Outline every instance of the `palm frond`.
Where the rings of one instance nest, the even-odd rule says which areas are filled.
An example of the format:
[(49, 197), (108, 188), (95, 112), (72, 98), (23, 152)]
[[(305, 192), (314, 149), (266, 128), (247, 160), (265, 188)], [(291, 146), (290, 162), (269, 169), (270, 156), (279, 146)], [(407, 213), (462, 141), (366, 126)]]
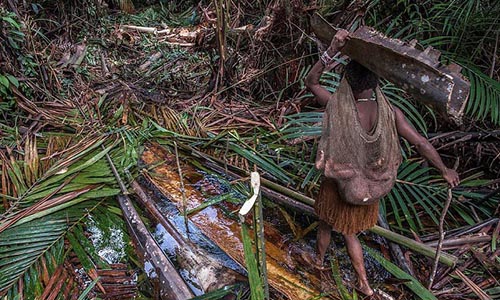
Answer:
[(437, 298), (416, 279), (402, 270), (397, 266), (388, 260), (382, 255), (378, 253), (374, 250), (365, 246), (362, 248), (366, 251), (374, 258), (388, 271), (397, 278), (406, 280), (405, 285), (412, 291), (414, 295), (420, 299), (431, 300), (437, 300)]
[(493, 124), (500, 125), (500, 83), (492, 79), (473, 67), (465, 66), (465, 72), (471, 83), (471, 88), (469, 100), (467, 104), (466, 113), (473, 118), (484, 120), (488, 117)]
[(273, 158), (259, 151), (256, 151), (253, 149), (244, 148), (240, 145), (235, 144), (231, 144), (230, 149), (239, 155), (243, 157), (249, 161), (254, 163), (270, 175), (283, 182), (293, 183), (293, 175), (289, 173), (277, 164), (273, 159)]
[[(400, 230), (407, 231), (408, 226), (413, 232), (421, 232), (427, 230), (430, 225), (439, 223), (439, 219), (444, 201), (447, 196), (447, 187), (441, 182), (435, 180), (440, 177), (436, 175), (432, 168), (422, 168), (419, 161), (411, 160), (407, 160), (401, 164), (398, 173), (398, 179), (394, 187), (391, 191), (384, 199), (382, 208), (390, 217), (394, 218), (396, 225)], [(469, 202), (453, 201), (450, 208), (448, 222), (454, 221), (465, 220), (472, 225), (474, 218), (470, 211), (470, 205), (474, 205), (474, 201), (481, 199), (482, 195), (464, 190), (453, 190), (454, 199), (469, 199)], [(462, 186), (471, 187), (483, 186), (486, 182), (483, 180), (475, 180), (482, 174), (475, 174), (472, 176), (462, 179)], [(492, 209), (487, 206), (475, 206), (476, 212), (487, 218), (492, 216)]]
[(303, 112), (287, 116), (286, 117), (287, 121), (279, 130), (280, 136), (281, 134), (280, 140), (291, 140), (312, 137), (317, 137), (321, 136), (321, 131), (322, 129), (321, 124), (323, 116), (323, 112)]
[[(387, 82), (383, 85), (381, 89), (384, 94), (391, 103), (402, 111), (409, 122), (412, 126), (418, 130), (421, 134), (426, 135), (427, 133), (427, 126), (425, 121), (423, 117), (417, 108), (418, 106), (407, 98), (403, 96), (404, 90), (396, 87), (392, 84)], [(435, 120), (435, 116), (433, 113), (432, 116)], [(428, 110), (431, 112), (433, 110)]]
[[(104, 158), (108, 153), (120, 163), (120, 170), (136, 165), (137, 154), (128, 147), (116, 147), (117, 135), (107, 136), (91, 136), (79, 140), (77, 136), (70, 136), (60, 143), (52, 137), (27, 140), (24, 152), (0, 153), (2, 157), (2, 186), (7, 185), (13, 188), (1, 190), (9, 194), (4, 195), (8, 200), (9, 208), (0, 218), (0, 295), (9, 294), (13, 299), (24, 296), (28, 299), (39, 298), (52, 285), (46, 278), (64, 276), (53, 272), (65, 272), (60, 268), (69, 249), (76, 253), (86, 271), (91, 271), (97, 266), (106, 266), (105, 262), (96, 255), (95, 250), (84, 234), (82, 222), (108, 199), (119, 194), (112, 172)], [(138, 145), (147, 133), (133, 130), (121, 130), (124, 139), (128, 139), (129, 145)], [(61, 289), (61, 294), (73, 290), (69, 281), (63, 284), (69, 288)], [(39, 144), (43, 144), (45, 157), (38, 150)], [(100, 211), (101, 214), (110, 215), (107, 211)], [(64, 246), (65, 239), (69, 240), (69, 244)]]
[[(38, 276), (41, 269), (41, 258), (44, 257), (46, 262), (54, 262), (54, 265), (61, 264), (65, 257), (64, 244), (64, 237), (71, 228), (71, 226), (79, 221), (96, 207), (100, 203), (96, 201), (86, 201), (86, 202), (75, 205), (70, 209), (53, 214), (45, 216), (17, 226), (12, 226), (0, 233), (0, 294), (7, 293), (10, 288), (20, 279), (27, 276)], [(39, 280), (24, 280), (25, 284), (36, 284)]]

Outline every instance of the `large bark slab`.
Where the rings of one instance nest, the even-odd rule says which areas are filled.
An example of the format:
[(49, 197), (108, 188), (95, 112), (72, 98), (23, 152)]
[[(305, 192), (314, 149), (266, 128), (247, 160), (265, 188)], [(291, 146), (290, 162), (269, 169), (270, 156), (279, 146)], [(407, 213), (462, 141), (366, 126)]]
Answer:
[[(378, 75), (390, 81), (410, 94), (417, 100), (431, 106), (448, 120), (460, 125), (470, 89), (470, 82), (460, 74), (460, 67), (454, 64), (448, 66), (442, 65), (439, 61), (440, 52), (430, 47), (422, 51), (405, 42), (387, 37), (374, 29), (366, 26), (362, 26), (351, 34), (351, 38), (341, 51)], [(311, 20), (312, 29), (321, 42), (329, 44), (337, 30), (327, 22), (318, 14), (314, 14)]]

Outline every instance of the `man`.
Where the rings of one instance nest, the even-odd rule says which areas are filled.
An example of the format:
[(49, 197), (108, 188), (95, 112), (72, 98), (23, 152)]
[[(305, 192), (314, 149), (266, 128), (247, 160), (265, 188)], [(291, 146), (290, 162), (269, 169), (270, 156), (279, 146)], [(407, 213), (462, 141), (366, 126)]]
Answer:
[(389, 192), (394, 183), (397, 169), (401, 161), (398, 134), (416, 147), (417, 151), (439, 170), (451, 188), (459, 184), (458, 174), (453, 170), (446, 167), (434, 147), (407, 122), (402, 112), (389, 104), (378, 88), (378, 77), (355, 61), (351, 61), (346, 67), (345, 76), (335, 94), (330, 93), (318, 83), (324, 69), (333, 62), (334, 55), (340, 51), (350, 37), (346, 30), (339, 30), (327, 50), (313, 67), (305, 79), (306, 85), (315, 96), (319, 104), (327, 106), (323, 122), (323, 131), (317, 154), (316, 167), (324, 172), (324, 176), (315, 208), (320, 220), (317, 236), (317, 254), (315, 262), (318, 268), (322, 267), (325, 254), (330, 242), (332, 228), (343, 234), (351, 261), (358, 277), (358, 289), (367, 296), (373, 295), (373, 291), (369, 284), (364, 265), (362, 249), (356, 234), (375, 225), (377, 220), (379, 199)]

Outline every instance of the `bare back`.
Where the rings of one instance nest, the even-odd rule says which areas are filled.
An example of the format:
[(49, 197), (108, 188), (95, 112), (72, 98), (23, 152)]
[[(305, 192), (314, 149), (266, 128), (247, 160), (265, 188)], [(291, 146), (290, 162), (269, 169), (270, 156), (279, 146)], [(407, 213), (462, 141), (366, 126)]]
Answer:
[(370, 132), (375, 126), (377, 122), (378, 116), (378, 106), (377, 101), (369, 101), (365, 102), (357, 102), (356, 105), (359, 120), (362, 127), (366, 132)]

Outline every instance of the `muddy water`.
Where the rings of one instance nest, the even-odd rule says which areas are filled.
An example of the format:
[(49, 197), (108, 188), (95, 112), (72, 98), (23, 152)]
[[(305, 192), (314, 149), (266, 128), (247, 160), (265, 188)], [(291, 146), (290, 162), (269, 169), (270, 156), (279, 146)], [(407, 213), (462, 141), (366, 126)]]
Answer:
[[(186, 230), (184, 219), (175, 205), (164, 196), (156, 191), (156, 187), (145, 180), (140, 183), (150, 192), (150, 196), (155, 202), (162, 214), (177, 230), (182, 237), (192, 245), (196, 245), (198, 249), (203, 249), (203, 255), (209, 256), (209, 261), (213, 261), (246, 276), (246, 271), (242, 268), (204, 235), (193, 222), (188, 221), (189, 230)], [(166, 253), (177, 268), (179, 272), (186, 282), (196, 295), (200, 295), (204, 293), (202, 286), (198, 278), (200, 274), (195, 274), (189, 261), (183, 261), (187, 251), (193, 253), (194, 249), (189, 250), (181, 247), (165, 228), (160, 224), (155, 224), (152, 232), (154, 238), (158, 243), (161, 249)]]
[[(241, 267), (244, 263), (243, 247), (241, 242), (240, 227), (235, 220), (229, 217), (217, 206), (212, 206), (190, 216), (189, 235), (186, 235), (184, 219), (178, 214), (182, 207), (183, 196), (180, 190), (179, 177), (174, 157), (158, 147), (151, 147), (143, 153), (142, 160), (149, 166), (155, 165), (161, 161), (165, 162), (152, 169), (149, 179), (158, 190), (170, 200), (173, 204), (164, 203), (163, 211), (175, 225), (179, 229), (194, 242), (208, 248), (224, 264), (230, 268), (243, 272)], [(319, 295), (321, 290), (331, 292), (332, 298), (336, 298), (336, 289), (331, 280), (320, 279), (315, 270), (310, 270), (294, 257), (301, 251), (312, 252), (314, 240), (309, 239), (306, 244), (291, 242), (290, 235), (285, 236), (276, 228), (268, 224), (265, 228), (267, 264), (270, 285), (290, 299), (307, 299)], [(202, 194), (194, 187), (197, 180), (190, 182), (185, 182), (185, 195), (188, 209), (195, 208), (205, 200)], [(353, 281), (354, 275), (344, 248), (332, 248), (339, 260), (341, 271), (346, 281)], [(373, 265), (373, 260), (366, 256), (369, 275), (373, 280), (375, 274), (382, 279), (380, 266)], [(176, 244), (171, 240), (164, 238), (161, 246), (169, 253), (174, 255), (175, 249), (171, 245)], [(164, 229), (160, 225), (157, 229), (157, 236), (168, 236), (163, 233)], [(196, 171), (183, 166), (183, 174), (191, 174)], [(219, 246), (214, 248), (212, 241)]]

